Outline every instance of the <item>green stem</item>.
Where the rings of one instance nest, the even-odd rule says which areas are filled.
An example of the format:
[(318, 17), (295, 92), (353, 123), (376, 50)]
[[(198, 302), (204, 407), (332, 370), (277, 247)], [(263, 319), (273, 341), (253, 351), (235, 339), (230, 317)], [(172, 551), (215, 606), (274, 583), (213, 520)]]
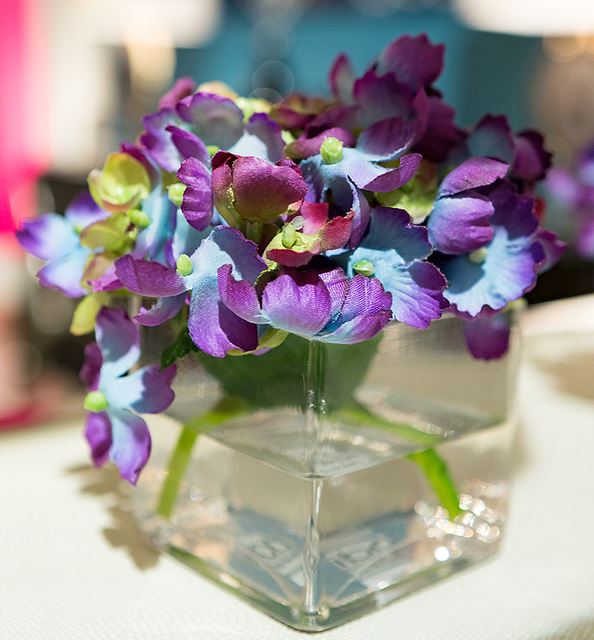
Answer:
[(439, 455), (435, 449), (426, 449), (426, 450), (410, 454), (406, 457), (419, 466), (440, 503), (443, 508), (447, 510), (450, 520), (452, 520), (462, 512), (459, 505), (459, 494), (444, 459)]
[(176, 503), (182, 481), (190, 461), (195, 443), (200, 433), (206, 433), (216, 427), (230, 419), (238, 416), (247, 412), (249, 406), (241, 399), (225, 396), (216, 405), (202, 414), (190, 420), (182, 426), (178, 440), (168, 462), (167, 474), (162, 486), (157, 506), (157, 513), (164, 518), (170, 518)]
[(458, 492), (445, 461), (432, 446), (444, 440), (439, 436), (424, 433), (405, 423), (395, 423), (373, 413), (364, 405), (354, 400), (352, 404), (336, 412), (336, 417), (346, 422), (359, 425), (364, 424), (392, 433), (409, 442), (430, 448), (409, 454), (407, 458), (418, 466), (424, 474), (428, 482), (443, 508), (448, 511), (449, 516), (452, 520), (461, 513)]

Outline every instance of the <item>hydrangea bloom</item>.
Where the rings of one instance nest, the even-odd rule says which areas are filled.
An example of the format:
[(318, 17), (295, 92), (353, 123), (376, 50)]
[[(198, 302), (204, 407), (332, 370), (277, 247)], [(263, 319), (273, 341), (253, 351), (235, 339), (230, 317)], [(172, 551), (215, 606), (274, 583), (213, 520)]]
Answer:
[[(146, 116), (138, 140), (125, 143), (88, 177), (90, 193), (74, 203), (62, 218), (54, 214), (26, 224), (18, 235), (26, 249), (49, 262), (39, 274), (41, 282), (72, 296), (86, 295), (74, 315), (78, 334), (95, 325), (97, 345), (89, 346), (83, 375), (89, 386), (87, 434), (96, 464), (112, 458), (126, 479), (135, 482), (150, 450), (150, 436), (137, 412), (161, 411), (170, 401), (173, 370), (150, 367), (125, 375), (139, 358), (138, 325), (149, 327), (169, 323), (199, 350), (216, 358), (242, 354), (254, 357), (277, 347), (289, 332), (311, 341), (352, 344), (372, 339), (392, 320), (423, 330), (446, 312), (463, 318), (469, 351), (479, 359), (503, 356), (509, 343), (508, 308), (535, 285), (538, 273), (554, 264), (564, 249), (553, 233), (542, 228), (542, 203), (533, 195), (551, 160), (537, 131), (512, 132), (505, 117), (488, 115), (469, 131), (455, 125), (454, 113), (435, 85), (443, 67), (444, 48), (423, 36), (397, 38), (359, 74), (345, 55), (338, 56), (329, 73), (330, 97), (295, 94), (273, 105), (259, 99), (243, 98), (218, 81), (199, 85), (187, 78), (180, 79), (160, 100), (157, 111)], [(558, 191), (569, 201), (589, 204), (589, 192), (562, 174), (557, 174)], [(114, 306), (131, 294), (153, 301), (130, 320)], [(593, 185), (591, 165), (584, 161), (582, 182)]]
[(89, 392), (84, 404), (89, 411), (86, 422), (85, 435), (89, 443), (94, 464), (101, 466), (110, 458), (118, 468), (122, 477), (134, 484), (150, 455), (151, 439), (146, 423), (137, 413), (160, 413), (170, 405), (174, 397), (170, 385), (175, 373), (175, 365), (161, 371), (158, 365), (150, 365), (129, 373), (140, 357), (140, 339), (138, 327), (130, 321), (122, 309), (103, 309), (96, 318), (96, 342), (88, 345), (85, 352), (86, 358), (80, 375)]

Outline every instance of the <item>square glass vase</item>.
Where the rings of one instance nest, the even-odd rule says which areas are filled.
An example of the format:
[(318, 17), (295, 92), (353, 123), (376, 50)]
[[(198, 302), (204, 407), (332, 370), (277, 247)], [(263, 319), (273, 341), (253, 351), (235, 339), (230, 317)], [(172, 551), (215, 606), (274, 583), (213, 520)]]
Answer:
[(509, 351), (505, 357), (487, 362), (474, 359), (467, 351), (462, 320), (446, 316), (422, 332), (395, 322), (373, 341), (356, 345), (331, 345), (290, 336), (270, 353), (217, 359), (193, 352), (177, 362), (176, 399), (165, 417), (149, 417), (153, 440), (153, 456), (131, 498), (140, 525), (152, 543), (293, 629), (316, 632), (335, 627), (493, 555), (503, 539), (509, 485), (510, 453), (514, 436), (514, 405), (518, 335), (514, 317)]

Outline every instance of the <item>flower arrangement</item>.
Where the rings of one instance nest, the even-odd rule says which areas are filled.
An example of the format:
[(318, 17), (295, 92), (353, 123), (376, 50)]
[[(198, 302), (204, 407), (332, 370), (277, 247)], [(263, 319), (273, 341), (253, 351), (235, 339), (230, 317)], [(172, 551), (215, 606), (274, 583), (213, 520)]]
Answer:
[[(182, 77), (159, 102), (159, 110), (143, 118), (143, 131), (134, 143), (126, 142), (88, 177), (88, 191), (76, 198), (62, 216), (51, 213), (25, 224), (17, 235), (27, 251), (47, 262), (37, 275), (42, 284), (79, 300), (71, 330), (79, 335), (95, 331), (96, 341), (88, 346), (81, 376), (88, 389), (86, 435), (95, 465), (112, 459), (128, 482), (135, 483), (149, 456), (151, 443), (147, 424), (139, 414), (163, 412), (171, 402), (176, 358), (193, 350), (207, 356), (214, 372), (254, 366), (272, 351), (281, 351), (290, 333), (317, 344), (368, 344), (391, 321), (423, 330), (447, 312), (464, 319), (467, 344), (475, 358), (493, 359), (506, 353), (509, 331), (506, 310), (535, 285), (538, 274), (555, 262), (563, 248), (552, 233), (542, 227), (543, 202), (535, 196), (535, 186), (545, 177), (551, 157), (537, 131), (512, 132), (504, 116), (485, 116), (471, 131), (457, 127), (452, 110), (434, 84), (443, 68), (444, 47), (421, 37), (404, 36), (389, 44), (360, 76), (345, 55), (338, 56), (329, 73), (330, 98), (294, 94), (276, 104), (239, 96), (218, 81), (198, 85)], [(163, 363), (134, 368), (141, 355), (139, 327), (153, 327), (167, 323), (176, 329), (178, 340), (164, 347)], [(122, 308), (121, 299), (141, 296), (144, 305), (130, 318)]]

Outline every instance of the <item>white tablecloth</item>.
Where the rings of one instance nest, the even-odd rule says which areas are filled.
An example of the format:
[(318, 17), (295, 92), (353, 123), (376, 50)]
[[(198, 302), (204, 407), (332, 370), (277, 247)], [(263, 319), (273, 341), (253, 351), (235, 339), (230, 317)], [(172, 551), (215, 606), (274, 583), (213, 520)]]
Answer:
[[(522, 433), (508, 533), (502, 553), (497, 558), (393, 604), (383, 610), (320, 636), (325, 640), (594, 640), (594, 296), (535, 308), (526, 318), (527, 335), (520, 394)], [(123, 509), (118, 481), (112, 470), (95, 471), (89, 467), (79, 424), (65, 424), (0, 435), (0, 640), (292, 640), (306, 637), (270, 619), (168, 557), (157, 556), (141, 540), (128, 513)]]

